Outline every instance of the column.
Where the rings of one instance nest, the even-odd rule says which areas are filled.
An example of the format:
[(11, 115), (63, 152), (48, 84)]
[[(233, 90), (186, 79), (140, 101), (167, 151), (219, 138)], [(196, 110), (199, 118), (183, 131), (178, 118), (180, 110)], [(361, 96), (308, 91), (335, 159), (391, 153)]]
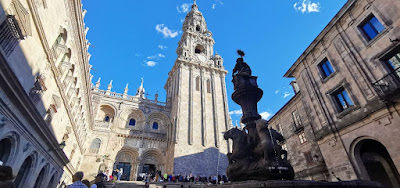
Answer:
[(191, 65), (189, 65), (189, 111), (189, 120), (188, 118), (189, 124), (189, 136), (188, 141), (191, 146), (193, 143), (193, 88), (194, 90), (193, 83), (193, 66)]
[(211, 86), (212, 98), (213, 114), (214, 132), (215, 146), (218, 147), (219, 147), (219, 135), (218, 118), (217, 120), (218, 114), (218, 110), (216, 109), (217, 107), (216, 98), (215, 89), (216, 91), (215, 84), (215, 71), (213, 70), (210, 71), (211, 75)]
[(206, 122), (206, 115), (205, 98), (205, 91), (206, 87), (204, 87), (204, 81), (203, 83), (204, 73), (204, 69), (202, 66), (200, 69), (200, 84), (201, 102), (201, 113), (202, 119), (201, 117), (202, 133), (202, 142), (203, 146), (206, 146), (207, 142), (206, 136), (207, 137), (206, 125), (205, 120)]

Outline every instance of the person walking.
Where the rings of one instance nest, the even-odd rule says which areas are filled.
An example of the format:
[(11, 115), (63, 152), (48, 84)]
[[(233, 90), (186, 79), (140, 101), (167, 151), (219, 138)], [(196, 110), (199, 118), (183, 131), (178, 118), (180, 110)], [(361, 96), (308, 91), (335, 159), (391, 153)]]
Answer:
[(82, 181), (84, 174), (82, 171), (79, 171), (75, 173), (72, 178), (73, 184), (69, 185), (68, 188), (87, 188), (87, 186), (86, 185), (82, 183)]
[(116, 169), (113, 171), (113, 183), (115, 183), (117, 179), (119, 171), (118, 173), (118, 171), (120, 170)]
[(123, 173), (123, 168), (120, 168), (119, 172), (118, 173), (118, 180), (119, 182)]
[(0, 187), (3, 188), (15, 188), (15, 185), (13, 181), (14, 177), (13, 176), (12, 168), (9, 166), (0, 166)]

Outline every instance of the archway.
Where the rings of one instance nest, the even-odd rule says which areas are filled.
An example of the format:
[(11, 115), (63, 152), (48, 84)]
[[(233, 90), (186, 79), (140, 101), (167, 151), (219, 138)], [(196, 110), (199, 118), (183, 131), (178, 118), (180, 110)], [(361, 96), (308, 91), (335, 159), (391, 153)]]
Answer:
[(137, 156), (138, 156), (137, 152), (133, 151), (129, 149), (123, 149), (117, 154), (114, 166), (114, 169), (119, 169), (120, 171), (121, 167), (123, 171), (120, 180), (129, 181), (131, 181), (136, 180), (136, 176), (137, 172), (136, 173), (137, 165)]
[(400, 177), (398, 172), (385, 146), (379, 142), (375, 140), (369, 139), (365, 139), (360, 141), (355, 145), (354, 150), (354, 156), (359, 169), (358, 168), (358, 172), (360, 179), (375, 181), (382, 183), (385, 187), (389, 188), (400, 187)]
[(164, 165), (163, 156), (161, 152), (157, 150), (153, 149), (152, 149), (143, 153), (141, 157), (140, 164), (140, 169), (139, 169), (141, 174), (150, 174), (154, 176), (157, 174), (161, 175), (164, 171)]
[(14, 181), (15, 185), (16, 188), (23, 187), (19, 185), (23, 185), (28, 177), (29, 177), (29, 172), (30, 172), (32, 167), (33, 159), (30, 155), (29, 157), (27, 157), (21, 166), (17, 175)]
[(6, 138), (0, 141), (0, 162), (5, 163), (3, 164), (1, 165), (5, 165), (7, 162), (11, 153), (12, 142), (11, 141), (9, 138)]
[(54, 185), (56, 182), (56, 180), (55, 180), (57, 176), (57, 172), (55, 172), (51, 178), (48, 184), (48, 187), (46, 188), (54, 188), (55, 186)]
[(46, 170), (46, 167), (43, 167), (38, 176), (35, 183), (34, 188), (41, 188), (43, 183), (43, 180), (46, 178), (44, 177), (46, 173), (45, 174)]

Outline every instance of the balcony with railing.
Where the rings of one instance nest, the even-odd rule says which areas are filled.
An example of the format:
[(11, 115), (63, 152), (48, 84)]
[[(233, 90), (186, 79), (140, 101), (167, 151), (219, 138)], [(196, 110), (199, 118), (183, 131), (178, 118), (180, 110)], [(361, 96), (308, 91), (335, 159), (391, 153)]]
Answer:
[(400, 67), (386, 75), (384, 77), (373, 83), (373, 86), (378, 95), (378, 97), (385, 101), (390, 101), (397, 97), (400, 93)]
[(95, 121), (94, 126), (95, 124), (95, 128), (108, 129), (110, 124), (110, 122), (102, 121)]
[(166, 106), (166, 104), (167, 103), (156, 100), (144, 99), (143, 99), (137, 96), (126, 95), (115, 92), (108, 92), (103, 90), (97, 89), (95, 89), (94, 92), (100, 94), (100, 95), (111, 96), (109, 97), (124, 99), (130, 101), (139, 102), (145, 104), (153, 104), (161, 106)]

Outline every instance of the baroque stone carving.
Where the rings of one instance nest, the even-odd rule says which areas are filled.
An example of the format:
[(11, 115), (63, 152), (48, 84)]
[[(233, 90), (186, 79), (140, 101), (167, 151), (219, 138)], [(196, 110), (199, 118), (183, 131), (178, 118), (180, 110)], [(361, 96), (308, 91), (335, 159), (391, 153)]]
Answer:
[(258, 86), (256, 81), (257, 77), (251, 75), (251, 69), (243, 60), (244, 52), (238, 49), (238, 54), (241, 56), (238, 60), (233, 72), (234, 93), (232, 95), (232, 99), (241, 106), (243, 112), (242, 121), (246, 126), (243, 130), (234, 128), (224, 133), (224, 140), (232, 139), (233, 143), (233, 148), (232, 153), (228, 153), (229, 165), (227, 169), (227, 175), (231, 181), (260, 180), (272, 180), (281, 179), (292, 180), (294, 177), (294, 171), (287, 159), (287, 153), (279, 144), (284, 141), (283, 136), (277, 131), (268, 128), (268, 122), (262, 119), (257, 110), (257, 102), (261, 99), (263, 92)]

